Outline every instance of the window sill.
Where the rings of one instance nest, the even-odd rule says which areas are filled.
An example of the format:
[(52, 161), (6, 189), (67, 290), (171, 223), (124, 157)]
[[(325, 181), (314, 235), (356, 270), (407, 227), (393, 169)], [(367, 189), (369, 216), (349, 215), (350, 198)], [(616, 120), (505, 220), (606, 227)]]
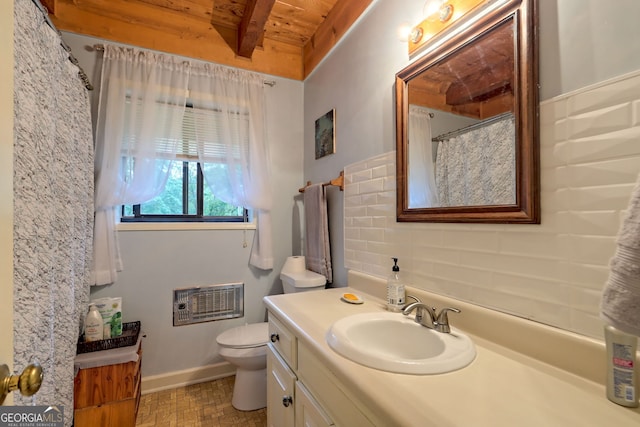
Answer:
[(183, 223), (178, 222), (152, 223), (148, 222), (130, 223), (118, 223), (116, 227), (116, 231), (172, 231), (195, 230), (256, 230), (256, 223), (254, 221), (247, 223), (213, 222), (197, 222)]

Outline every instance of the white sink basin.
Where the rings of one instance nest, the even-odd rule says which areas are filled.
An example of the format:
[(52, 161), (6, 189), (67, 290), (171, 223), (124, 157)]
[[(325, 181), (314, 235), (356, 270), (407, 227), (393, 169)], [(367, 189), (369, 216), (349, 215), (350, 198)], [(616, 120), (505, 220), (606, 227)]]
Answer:
[(369, 367), (389, 372), (409, 374), (440, 374), (463, 368), (474, 360), (476, 353), (475, 347), (470, 338), (452, 328), (450, 333), (441, 333), (418, 324), (412, 318), (399, 313), (377, 312), (352, 315), (335, 322), (327, 332), (327, 342), (334, 351), (350, 360)]

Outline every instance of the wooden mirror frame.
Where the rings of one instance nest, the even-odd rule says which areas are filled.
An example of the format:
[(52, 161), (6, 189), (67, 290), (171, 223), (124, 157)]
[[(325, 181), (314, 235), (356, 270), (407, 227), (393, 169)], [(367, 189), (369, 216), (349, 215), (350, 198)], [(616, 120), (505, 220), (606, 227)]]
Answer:
[[(464, 30), (450, 37), (424, 56), (396, 74), (395, 88), (396, 94), (397, 200), (397, 221), (402, 222), (451, 222), (482, 223), (540, 223), (539, 191), (539, 169), (538, 67), (537, 16), (535, 8), (536, 0), (508, 0), (503, 4), (480, 17)], [(515, 66), (514, 75), (514, 113), (516, 128), (515, 171), (516, 177), (516, 203), (508, 205), (465, 206), (425, 208), (408, 208), (408, 147), (407, 143), (409, 108), (408, 97), (408, 83), (413, 78), (466, 46), (495, 27), (509, 20), (513, 21), (514, 31)]]

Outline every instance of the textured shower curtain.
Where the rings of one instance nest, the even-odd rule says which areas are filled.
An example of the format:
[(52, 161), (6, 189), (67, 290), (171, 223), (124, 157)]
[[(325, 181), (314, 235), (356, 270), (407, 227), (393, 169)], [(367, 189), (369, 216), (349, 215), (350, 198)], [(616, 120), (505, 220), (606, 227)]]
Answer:
[(509, 115), (499, 121), (440, 142), (438, 146), (436, 162), (436, 181), (440, 206), (507, 205), (516, 203), (515, 194), (516, 185), (515, 164), (515, 124), (513, 115)]
[(14, 400), (17, 405), (64, 405), (65, 426), (72, 426), (73, 398), (74, 359), (80, 319), (84, 314), (89, 295), (89, 273), (92, 242), (93, 214), (93, 147), (88, 93), (78, 75), (78, 68), (69, 62), (67, 53), (61, 46), (59, 33), (48, 26), (42, 13), (31, 0), (15, 0), (14, 33), (14, 135), (14, 367), (19, 373), (28, 363), (37, 362), (43, 366), (44, 380), (39, 393), (26, 399), (15, 392)]

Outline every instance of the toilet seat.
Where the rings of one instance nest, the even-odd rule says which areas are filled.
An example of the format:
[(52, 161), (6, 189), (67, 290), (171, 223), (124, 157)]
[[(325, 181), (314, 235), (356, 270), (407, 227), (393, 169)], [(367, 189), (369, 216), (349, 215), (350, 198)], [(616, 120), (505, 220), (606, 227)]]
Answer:
[(218, 345), (230, 348), (249, 348), (262, 346), (266, 345), (269, 340), (268, 322), (262, 322), (262, 323), (250, 324), (240, 326), (232, 328), (218, 335), (216, 339)]

